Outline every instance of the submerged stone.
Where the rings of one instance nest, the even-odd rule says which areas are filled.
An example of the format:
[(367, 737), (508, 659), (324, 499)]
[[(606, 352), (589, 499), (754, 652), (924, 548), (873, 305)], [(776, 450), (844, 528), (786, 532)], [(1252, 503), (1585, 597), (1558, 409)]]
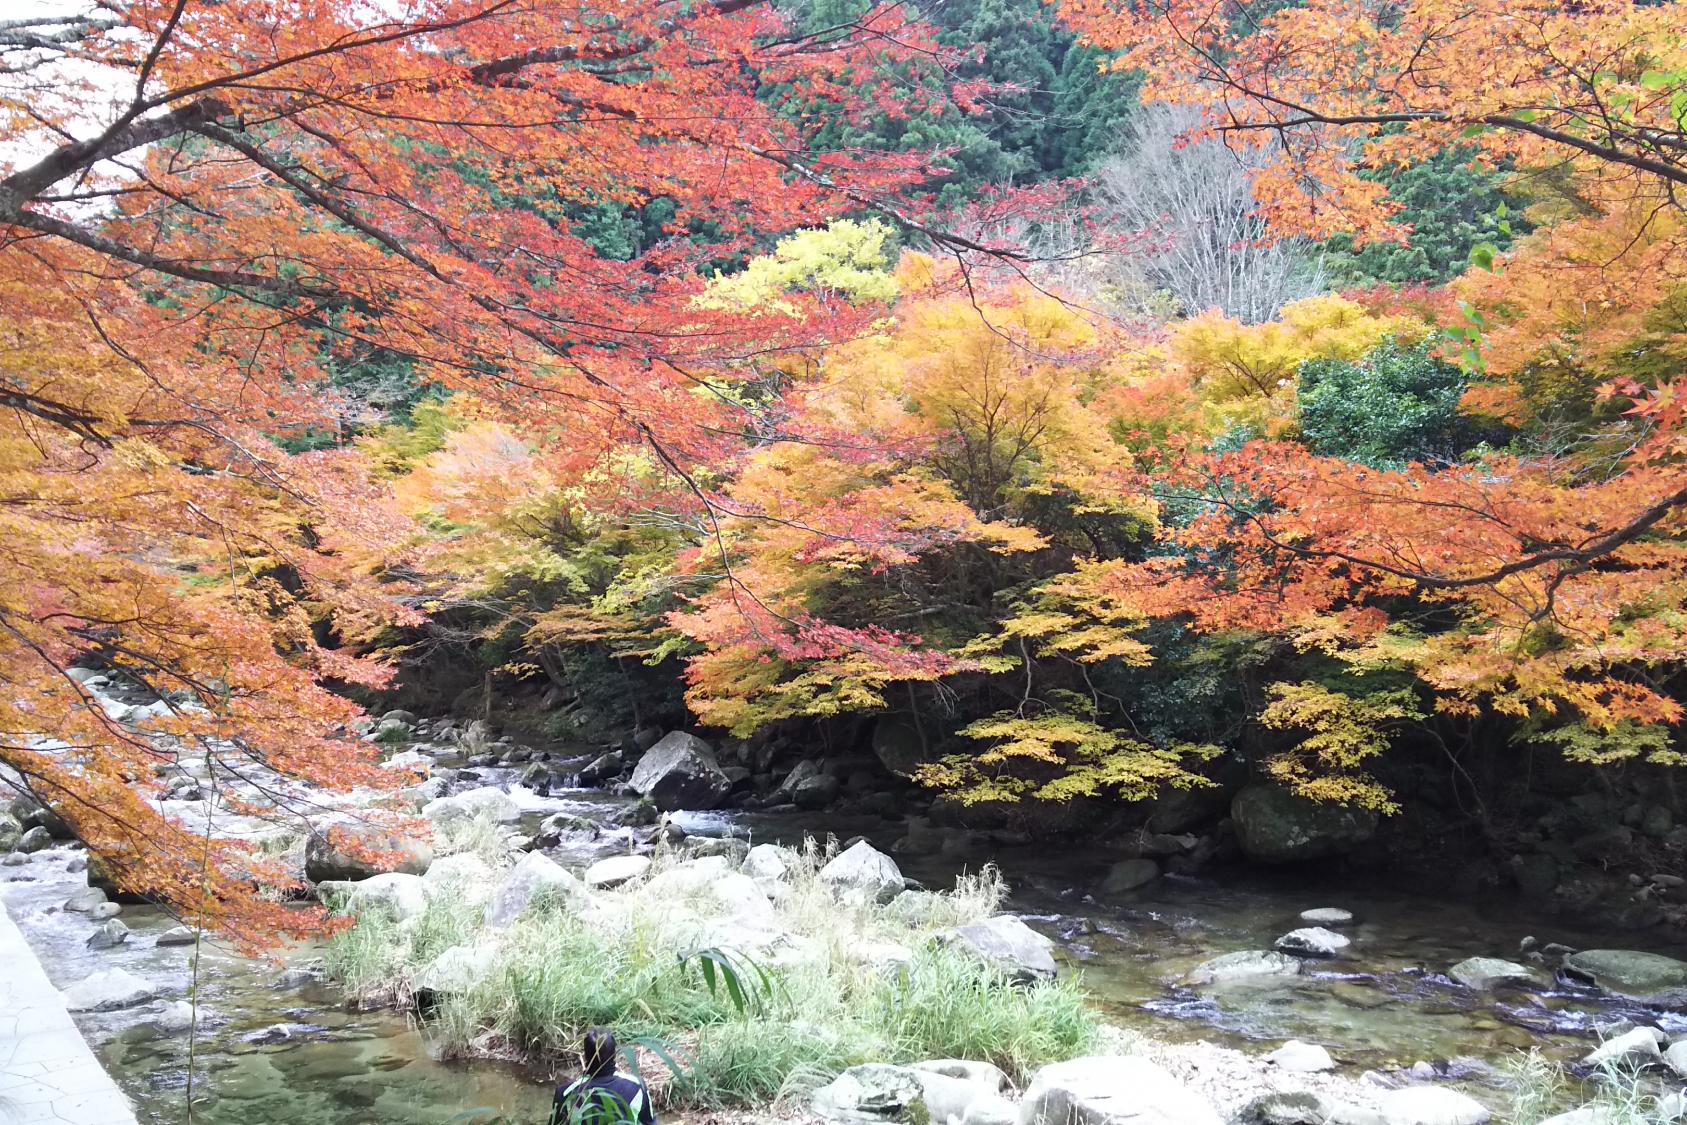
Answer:
[(1231, 953), (1206, 961), (1192, 969), (1185, 977), (1185, 982), (1192, 985), (1214, 984), (1250, 979), (1265, 979), (1298, 975), (1302, 970), (1302, 960), (1284, 953), (1273, 951), (1256, 950)]
[(1595, 949), (1572, 953), (1564, 958), (1563, 967), (1570, 974), (1587, 980), (1610, 992), (1662, 1007), (1687, 1009), (1687, 962), (1654, 953), (1628, 950)]

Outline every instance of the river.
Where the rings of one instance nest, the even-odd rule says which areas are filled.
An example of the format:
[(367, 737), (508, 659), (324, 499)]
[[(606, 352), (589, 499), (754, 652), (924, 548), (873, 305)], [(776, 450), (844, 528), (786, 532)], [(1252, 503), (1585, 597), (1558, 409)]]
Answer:
[[(1470, 992), (1442, 975), (1469, 955), (1516, 957), (1524, 936), (1580, 947), (1642, 948), (1681, 957), (1687, 949), (1646, 942), (1646, 936), (1565, 927), (1503, 900), (1457, 901), (1399, 889), (1373, 874), (1312, 882), (1305, 873), (1239, 871), (1220, 878), (1163, 877), (1121, 904), (1094, 904), (1073, 888), (1094, 887), (1115, 857), (1098, 848), (1018, 847), (954, 855), (898, 855), (906, 874), (935, 887), (948, 884), (963, 870), (994, 861), (1016, 889), (1009, 906), (1058, 941), (1109, 1021), (1165, 1039), (1203, 1039), (1258, 1051), (1292, 1037), (1323, 1043), (1351, 1071), (1422, 1061), (1481, 1083), (1505, 1059), (1530, 1046), (1567, 1061), (1585, 1053), (1602, 1028), (1639, 1018), (1687, 1034), (1687, 1016), (1641, 1010), (1579, 987), (1557, 984), (1540, 991)], [(247, 959), (208, 943), (202, 947), (198, 997), (208, 1016), (192, 1052), (194, 1121), (210, 1125), (429, 1125), (543, 1121), (551, 1076), (491, 1061), (441, 1063), (430, 1052), (426, 1033), (403, 1013), (351, 1011), (330, 984), (281, 985), (283, 965)], [(122, 917), (134, 936), (117, 949), (94, 951), (84, 946), (93, 923), (58, 908), (86, 879), (67, 868), (74, 851), (56, 847), (21, 867), (0, 868), (0, 893), (55, 984), (64, 987), (98, 970), (119, 967), (159, 984), (167, 997), (187, 994), (192, 947), (156, 947), (152, 939), (175, 922), (151, 906), (125, 907)], [(77, 1016), (86, 1035), (148, 1125), (177, 1125), (187, 1120), (189, 1037), (161, 1031), (143, 1008)], [(1268, 948), (1307, 907), (1340, 906), (1356, 915), (1349, 954), (1304, 976), (1195, 993), (1173, 983), (1194, 964), (1226, 952)], [(864, 835), (886, 849), (902, 830), (887, 821), (747, 813), (691, 816), (684, 823), (695, 834), (747, 833), (757, 841), (796, 842), (805, 834)], [(542, 799), (518, 790), (531, 825), (554, 810), (600, 818), (623, 799), (584, 789)], [(591, 844), (574, 844), (558, 859), (580, 863), (626, 846), (613, 835)], [(512, 771), (484, 769), (478, 784), (510, 784)], [(312, 949), (287, 949), (287, 961), (307, 961)]]

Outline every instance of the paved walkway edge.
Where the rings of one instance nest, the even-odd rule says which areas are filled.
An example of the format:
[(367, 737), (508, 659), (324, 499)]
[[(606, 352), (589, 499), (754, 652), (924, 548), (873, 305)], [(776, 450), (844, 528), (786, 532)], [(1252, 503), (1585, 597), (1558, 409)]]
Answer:
[(62, 994), (51, 984), (32, 950), (0, 900), (0, 1125), (137, 1125), (132, 1106), (95, 1057), (67, 1011)]

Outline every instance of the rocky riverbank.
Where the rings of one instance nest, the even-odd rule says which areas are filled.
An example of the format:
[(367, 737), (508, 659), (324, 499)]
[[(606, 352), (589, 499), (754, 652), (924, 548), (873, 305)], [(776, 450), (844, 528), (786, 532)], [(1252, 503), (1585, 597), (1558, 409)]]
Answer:
[[(795, 1046), (824, 1071), (930, 1062), (948, 1054), (995, 1064), (1028, 1091), (1048, 1058), (1129, 1050), (1226, 1121), (1411, 1121), (1449, 1105), (1506, 1110), (1513, 1093), (1496, 1064), (1533, 1045), (1574, 1066), (1605, 1040), (1640, 1031), (1617, 1062), (1644, 1068), (1650, 1097), (1672, 1092), (1687, 963), (1557, 929), (1536, 941), (1512, 924), (1471, 929), (1443, 902), (1351, 886), (1328, 908), (1303, 884), (1261, 895), (1212, 880), (1223, 846), (1263, 851), (1360, 846), (1367, 824), (1336, 815), (1311, 833), (1296, 811), (1239, 791), (1227, 806), (1230, 828), (1189, 828), (1170, 815), (1083, 851), (1038, 847), (1021, 829), (960, 827), (928, 802), (902, 802), (883, 764), (797, 761), (787, 767), (746, 742), (718, 748), (683, 732), (641, 734), (643, 747), (529, 747), (487, 726), (388, 713), (366, 732), (399, 782), (393, 792), (293, 794), (311, 820), (264, 821), (232, 810), (240, 790), (214, 785), (191, 755), (163, 765), (165, 811), (255, 842), (292, 865), (305, 888), (358, 916), (351, 947), (324, 951), (355, 994), (429, 1013), (429, 1040), (476, 1058), (549, 1057), (507, 1012), (472, 996), (487, 978), (572, 955), (602, 966), (614, 950), (581, 935), (664, 931), (665, 964), (707, 949), (733, 953), (845, 1011), (847, 1035), (792, 1035), (788, 1021), (731, 1056), (703, 1056), (717, 1074)], [(96, 863), (92, 872), (56, 817), (23, 800), (0, 818), (0, 885), (26, 912), (19, 922), (76, 976), (54, 982), (94, 1001), (80, 1019), (130, 1066), (175, 1067), (191, 933), (117, 900)], [(434, 1068), (421, 1057), (355, 1053), (356, 1062), (312, 1057), (301, 1073), (283, 1068), (305, 1052), (298, 1027), (389, 1027), (379, 1010), (347, 1016), (316, 966), (324, 953), (303, 949), (281, 977), (245, 962), (224, 961), (236, 992), (200, 1028), (203, 1055), (229, 1066), (201, 1081), (264, 1101), (311, 1097), (344, 1107), (387, 1066)], [(892, 1020), (935, 1011), (977, 981), (979, 965), (1005, 982), (986, 1006), (952, 1009), (947, 1027), (885, 1037)], [(1011, 912), (978, 882), (956, 897), (927, 890), (995, 859), (1018, 885)], [(779, 1074), (761, 1075), (739, 1100), (809, 1114)], [(1131, 1031), (1076, 1035), (1067, 990), (1081, 977), (1094, 1020), (1129, 1022)], [(109, 712), (133, 723), (149, 704), (96, 675), (86, 679)], [(705, 994), (696, 957), (662, 983), (689, 1004)], [(436, 1074), (448, 1098), (454, 1083), (503, 1073), (482, 1062)], [(503, 1079), (501, 1100), (532, 1098), (544, 1085), (530, 1074)], [(830, 826), (842, 845), (802, 844), (817, 825)], [(277, 1007), (270, 986), (321, 999)], [(709, 996), (720, 1020), (741, 1018), (728, 995)], [(394, 798), (417, 819), (402, 831), (389, 819)], [(1610, 1120), (1659, 1121), (1673, 1103), (1653, 1103), (1644, 1116)], [(348, 834), (377, 849), (380, 861), (344, 844)], [(1005, 1051), (1009, 1031), (1042, 1045)], [(1552, 1096), (1559, 1107), (1578, 1100), (1573, 1085)], [(901, 979), (927, 982), (911, 1004)], [(1058, 1051), (1040, 1030), (1065, 1025)], [(702, 1105), (701, 1085), (673, 1095)], [(418, 1119), (412, 1103), (390, 1121)], [(701, 1040), (679, 1036), (694, 1058)]]

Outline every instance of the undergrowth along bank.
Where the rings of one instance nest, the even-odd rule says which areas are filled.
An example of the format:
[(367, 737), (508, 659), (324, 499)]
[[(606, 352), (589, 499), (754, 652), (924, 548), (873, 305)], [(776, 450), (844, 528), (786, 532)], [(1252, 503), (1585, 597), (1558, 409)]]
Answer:
[[(1075, 979), (1019, 985), (1003, 970), (939, 939), (945, 930), (997, 914), (1006, 888), (994, 868), (960, 878), (950, 893), (907, 892), (883, 904), (839, 892), (818, 876), (831, 850), (813, 844), (787, 852), (781, 877), (730, 880), (735, 892), (724, 903), (708, 873), (727, 870), (725, 863), (660, 851), (648, 873), (630, 885), (610, 891), (543, 895), (509, 928), (496, 932), (485, 927), (485, 893), (492, 880), (464, 880), (436, 889), (423, 910), (406, 918), (370, 909), (329, 943), (327, 969), (364, 1003), (410, 1004), (424, 999), (429, 1030), (446, 1053), (550, 1060), (566, 1070), (583, 1029), (600, 1024), (653, 1046), (645, 1076), (662, 1102), (703, 1106), (762, 1104), (811, 1089), (856, 1062), (964, 1058), (990, 1061), (1020, 1079), (1042, 1063), (1084, 1054), (1097, 1042), (1098, 1023)], [(426, 991), (442, 959), (472, 966), (471, 979), (443, 991)], [(716, 972), (706, 973), (698, 955), (712, 951)]]

